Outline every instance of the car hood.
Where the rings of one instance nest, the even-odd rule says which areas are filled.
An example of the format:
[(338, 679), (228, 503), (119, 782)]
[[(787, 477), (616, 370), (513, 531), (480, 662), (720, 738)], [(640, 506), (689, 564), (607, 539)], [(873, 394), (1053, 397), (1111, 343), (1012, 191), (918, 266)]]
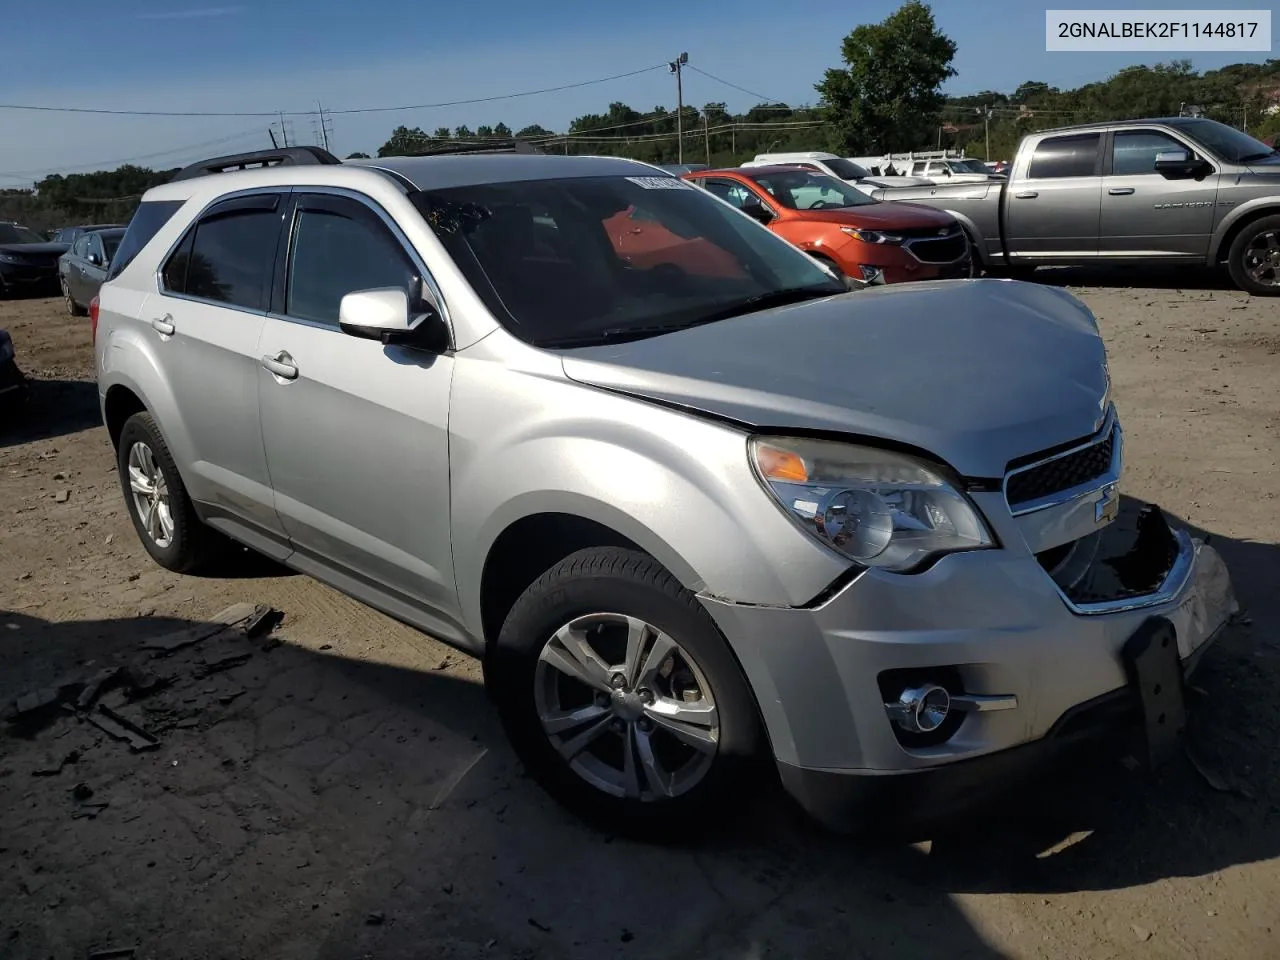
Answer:
[(29, 255), (35, 258), (55, 258), (66, 252), (70, 248), (67, 244), (48, 242), (42, 243), (12, 243), (0, 244), (0, 252)]
[(828, 432), (881, 439), (922, 449), (970, 478), (1001, 477), (1010, 461), (1092, 434), (1102, 423), (1110, 396), (1105, 350), (1093, 316), (1081, 302), (1058, 288), (1003, 280), (959, 280), (890, 285), (761, 312), (638, 341), (572, 350), (562, 356), (565, 375), (575, 381), (728, 419), (759, 430)]
[(955, 223), (954, 218), (944, 212), (925, 206), (906, 203), (879, 202), (832, 210), (809, 210), (800, 212), (804, 220), (862, 227), (893, 229), (926, 228), (940, 228)]

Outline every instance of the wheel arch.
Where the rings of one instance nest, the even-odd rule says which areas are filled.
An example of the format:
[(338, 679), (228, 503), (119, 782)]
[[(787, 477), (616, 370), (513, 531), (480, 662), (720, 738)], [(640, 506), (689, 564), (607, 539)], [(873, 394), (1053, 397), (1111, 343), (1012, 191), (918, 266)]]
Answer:
[(1273, 197), (1256, 200), (1242, 206), (1230, 214), (1219, 226), (1212, 241), (1208, 259), (1211, 266), (1227, 261), (1231, 247), (1242, 232), (1250, 225), (1258, 220), (1268, 216), (1280, 215), (1280, 198)]

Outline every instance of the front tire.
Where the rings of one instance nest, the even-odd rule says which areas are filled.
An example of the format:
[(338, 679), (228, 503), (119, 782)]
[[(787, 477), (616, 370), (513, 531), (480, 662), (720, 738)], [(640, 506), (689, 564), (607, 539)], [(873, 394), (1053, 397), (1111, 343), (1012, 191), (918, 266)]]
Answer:
[(1232, 281), (1241, 289), (1255, 296), (1280, 296), (1280, 216), (1269, 216), (1260, 219), (1246, 226), (1232, 243), (1228, 255), (1228, 268)]
[(558, 801), (588, 822), (611, 832), (653, 840), (690, 839), (692, 827), (714, 812), (723, 817), (727, 792), (754, 768), (762, 737), (756, 706), (739, 666), (712, 619), (692, 595), (649, 555), (610, 547), (586, 549), (569, 556), (542, 575), (514, 604), (486, 661), (486, 678), (510, 741), (531, 776)]
[(223, 542), (216, 533), (201, 522), (188, 495), (174, 460), (151, 414), (140, 412), (130, 417), (122, 427), (117, 448), (118, 471), (127, 507), (140, 540), (152, 559), (163, 568), (179, 573), (192, 573), (210, 566), (223, 555)]

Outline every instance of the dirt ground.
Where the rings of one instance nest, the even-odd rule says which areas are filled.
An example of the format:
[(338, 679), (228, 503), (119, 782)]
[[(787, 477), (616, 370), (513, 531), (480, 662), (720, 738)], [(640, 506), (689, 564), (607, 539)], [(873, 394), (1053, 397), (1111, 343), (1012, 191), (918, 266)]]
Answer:
[[(566, 816), (520, 773), (481, 689), (475, 662), (314, 582), (248, 559), (236, 578), (198, 579), (167, 574), (149, 562), (128, 521), (97, 408), (87, 321), (66, 317), (55, 299), (0, 303), (0, 317), (33, 381), (32, 407), (0, 437), (0, 711), (22, 694), (112, 665), (141, 663), (166, 685), (143, 697), (120, 686), (100, 701), (159, 738), (158, 748), (136, 753), (92, 724), (55, 709), (43, 726), (0, 725), (0, 958), (80, 958), (105, 948), (136, 947), (136, 958), (674, 958), (1067, 957), (1274, 958), (1280, 955), (1280, 572), (1280, 301), (1252, 299), (1210, 277), (1062, 272), (1040, 281), (1068, 283), (1098, 314), (1108, 342), (1127, 444), (1125, 492), (1161, 503), (1172, 516), (1210, 534), (1230, 566), (1244, 614), (1202, 664), (1192, 731), (1198, 762), (1182, 757), (1150, 783), (1115, 767), (1077, 772), (1027, 790), (994, 813), (925, 843), (870, 846), (825, 835), (790, 816), (766, 790), (726, 821), (725, 833), (679, 849), (647, 848), (596, 834)], [(266, 604), (284, 613), (270, 640), (227, 631), (161, 657), (145, 641), (202, 624), (233, 603)]]

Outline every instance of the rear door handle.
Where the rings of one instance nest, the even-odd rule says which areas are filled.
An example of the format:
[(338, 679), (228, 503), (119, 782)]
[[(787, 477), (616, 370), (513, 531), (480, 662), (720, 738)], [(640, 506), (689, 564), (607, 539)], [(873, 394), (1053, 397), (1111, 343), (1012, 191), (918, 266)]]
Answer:
[(1038, 197), (1038, 192), (1034, 191), (1023, 191), (1015, 194), (1016, 199), (1032, 199)]
[(1109, 195), (1132, 195), (1136, 190), (1132, 187), (1112, 187), (1108, 189)]
[(176, 328), (172, 321), (172, 316), (167, 314), (162, 318), (153, 319), (151, 322), (152, 327), (163, 336), (172, 336), (175, 332)]
[(274, 375), (283, 379), (290, 380), (296, 379), (299, 373), (298, 367), (292, 361), (291, 355), (282, 351), (274, 357), (264, 356), (260, 359), (262, 366)]

